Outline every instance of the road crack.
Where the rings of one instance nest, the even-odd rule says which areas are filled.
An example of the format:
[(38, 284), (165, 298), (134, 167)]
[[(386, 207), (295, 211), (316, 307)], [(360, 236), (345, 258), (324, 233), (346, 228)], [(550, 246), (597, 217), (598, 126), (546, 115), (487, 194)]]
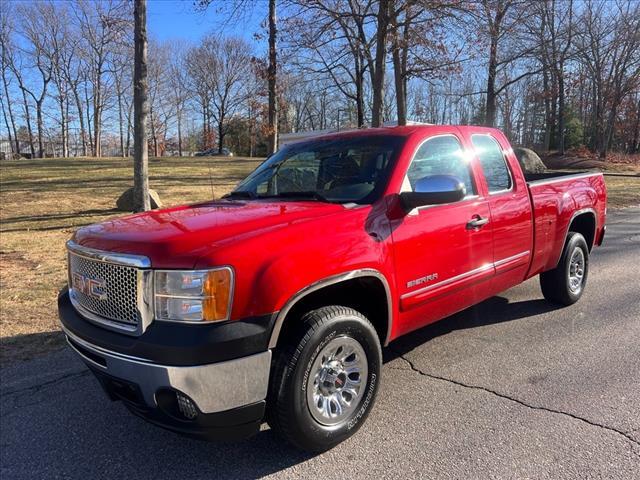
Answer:
[(636, 440), (627, 432), (622, 431), (606, 425), (600, 424), (574, 414), (546, 407), (530, 404), (518, 399), (483, 386), (467, 384), (459, 381), (444, 377), (425, 372), (417, 367), (413, 362), (398, 352), (396, 352), (402, 360), (404, 360), (415, 373), (436, 380), (442, 381), (468, 389), (483, 391), (498, 397), (512, 402), (533, 410), (543, 411), (564, 416), (587, 424), (596, 427), (615, 433), (624, 437), (635, 445), (640, 446), (640, 442)]
[(4, 398), (25, 393), (36, 393), (49, 386), (57, 384), (65, 381), (69, 379), (86, 376), (90, 373), (88, 370), (83, 370), (79, 371), (76, 371), (60, 376), (48, 381), (34, 385), (26, 386), (28, 387), (18, 388), (11, 390), (4, 391), (0, 393), (0, 398)]

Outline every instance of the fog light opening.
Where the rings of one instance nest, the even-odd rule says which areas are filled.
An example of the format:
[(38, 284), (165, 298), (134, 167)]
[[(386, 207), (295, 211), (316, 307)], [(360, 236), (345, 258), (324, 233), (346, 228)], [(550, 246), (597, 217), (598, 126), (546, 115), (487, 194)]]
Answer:
[(188, 397), (179, 392), (176, 392), (176, 396), (178, 408), (180, 412), (186, 419), (191, 420), (195, 419), (198, 415), (198, 411), (196, 406), (194, 402)]

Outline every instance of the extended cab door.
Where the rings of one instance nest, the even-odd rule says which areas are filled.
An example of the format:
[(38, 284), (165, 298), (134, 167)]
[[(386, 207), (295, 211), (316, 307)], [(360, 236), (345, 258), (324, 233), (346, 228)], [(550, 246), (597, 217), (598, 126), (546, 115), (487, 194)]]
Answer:
[(493, 243), (493, 260), (495, 268), (495, 277), (492, 282), (492, 294), (498, 293), (523, 281), (528, 270), (532, 254), (532, 212), (528, 189), (522, 171), (506, 138), (498, 130), (474, 128), (469, 138), (483, 174), (491, 216)]
[(466, 198), (454, 203), (417, 208), (392, 223), (393, 249), (399, 295), (399, 334), (410, 331), (463, 309), (486, 297), (490, 287), (490, 280), (493, 274), (492, 255), (492, 238), (489, 206), (486, 198), (481, 194), (475, 165), (457, 133), (426, 137), (417, 147), (407, 170), (402, 187), (403, 191), (413, 189), (419, 179), (432, 175), (456, 175), (466, 186)]

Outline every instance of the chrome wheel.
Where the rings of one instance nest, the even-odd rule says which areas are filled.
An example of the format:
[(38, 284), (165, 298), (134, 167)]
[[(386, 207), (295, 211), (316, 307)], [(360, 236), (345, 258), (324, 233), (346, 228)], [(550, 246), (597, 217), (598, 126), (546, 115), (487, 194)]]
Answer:
[(314, 360), (311, 368), (306, 387), (308, 408), (314, 419), (321, 424), (329, 426), (336, 425), (348, 417), (357, 407), (364, 392), (368, 376), (368, 362), (364, 350), (358, 341), (350, 337), (340, 336), (332, 340), (322, 349)]
[(585, 256), (583, 250), (577, 246), (574, 250), (571, 256), (569, 264), (569, 287), (572, 293), (576, 294), (580, 292), (583, 286), (583, 283), (585, 271)]

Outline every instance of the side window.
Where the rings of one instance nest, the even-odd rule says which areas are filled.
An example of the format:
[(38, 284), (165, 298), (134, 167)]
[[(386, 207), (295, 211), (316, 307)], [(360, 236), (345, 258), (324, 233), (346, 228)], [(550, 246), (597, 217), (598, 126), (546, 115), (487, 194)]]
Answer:
[(512, 179), (505, 159), (499, 144), (494, 138), (488, 135), (472, 135), (471, 140), (483, 170), (488, 185), (489, 193), (508, 190), (512, 187)]
[(453, 175), (459, 178), (464, 184), (466, 188), (466, 195), (473, 195), (477, 193), (471, 175), (470, 166), (468, 162), (465, 158), (464, 152), (460, 143), (456, 137), (448, 135), (429, 139), (423, 143), (416, 153), (407, 173), (407, 178), (412, 190), (414, 189), (417, 181), (424, 177), (435, 175)]

